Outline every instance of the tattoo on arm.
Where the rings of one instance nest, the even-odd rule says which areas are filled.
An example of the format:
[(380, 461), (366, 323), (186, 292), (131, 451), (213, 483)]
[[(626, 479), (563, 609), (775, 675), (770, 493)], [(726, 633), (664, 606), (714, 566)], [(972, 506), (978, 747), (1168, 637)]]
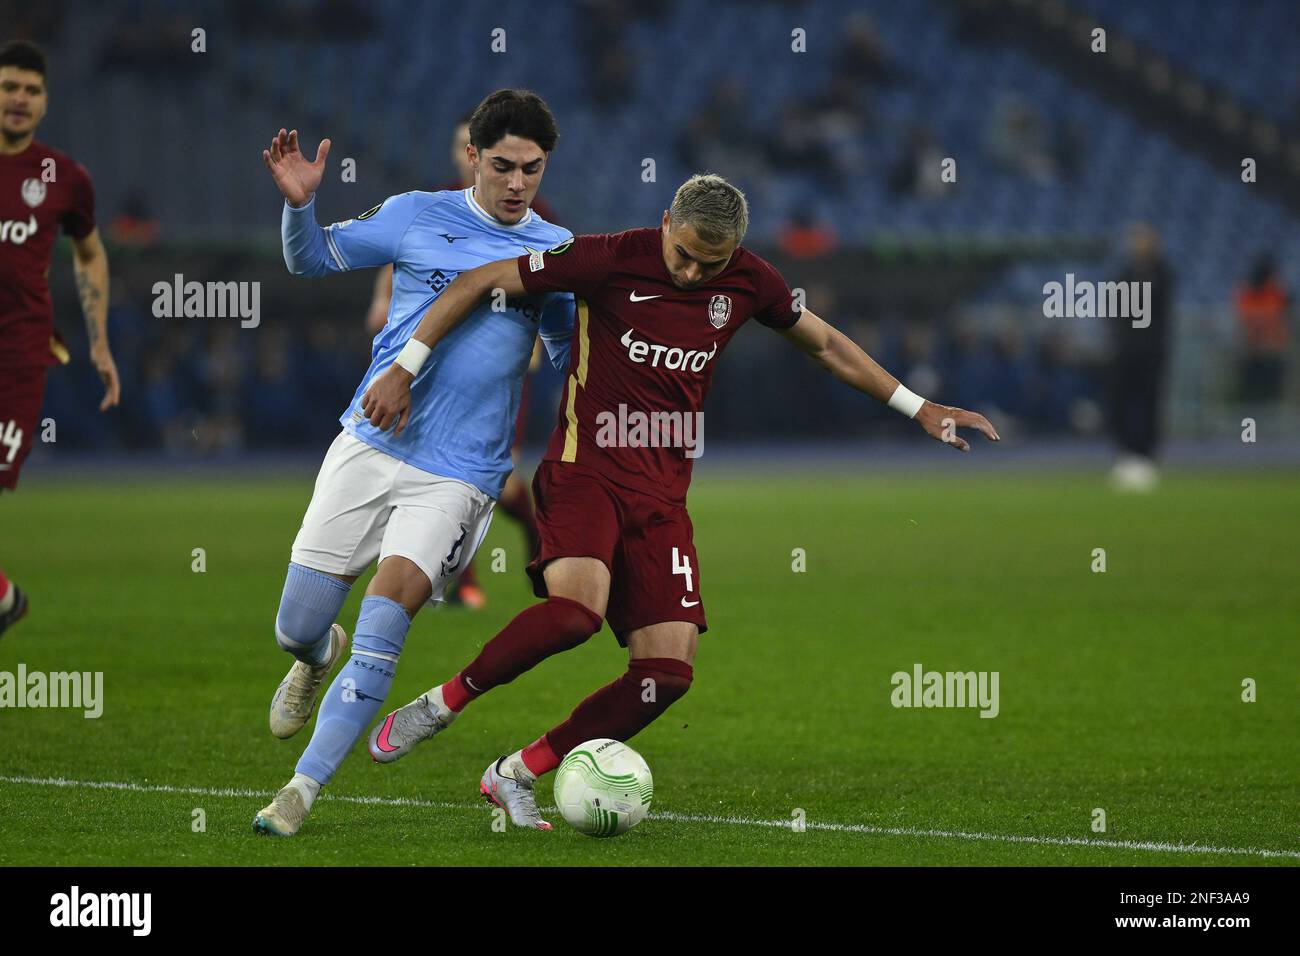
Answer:
[(101, 300), (101, 292), (92, 279), (88, 270), (78, 269), (75, 272), (75, 279), (88, 334), (89, 343), (92, 347), (98, 342), (99, 334), (99, 325), (97, 316)]

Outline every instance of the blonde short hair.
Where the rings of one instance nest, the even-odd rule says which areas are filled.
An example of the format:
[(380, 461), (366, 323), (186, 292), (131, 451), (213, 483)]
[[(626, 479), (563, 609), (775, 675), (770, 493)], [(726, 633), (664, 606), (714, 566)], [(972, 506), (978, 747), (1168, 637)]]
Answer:
[(740, 243), (747, 231), (748, 221), (747, 201), (743, 193), (720, 176), (709, 173), (693, 175), (677, 190), (670, 209), (670, 221), (675, 224), (690, 224), (702, 241), (712, 244)]

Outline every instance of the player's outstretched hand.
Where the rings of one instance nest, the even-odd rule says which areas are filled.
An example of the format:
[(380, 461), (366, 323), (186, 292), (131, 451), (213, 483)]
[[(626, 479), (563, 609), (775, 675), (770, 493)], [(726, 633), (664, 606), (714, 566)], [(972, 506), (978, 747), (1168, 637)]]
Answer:
[(105, 393), (99, 407), (100, 412), (119, 405), (120, 389), (119, 377), (115, 362), (108, 348), (101, 345), (91, 350), (91, 360), (105, 388)]
[(321, 141), (314, 161), (308, 162), (299, 147), (297, 130), (287, 131), (282, 128), (272, 140), (269, 149), (263, 149), (263, 158), (278, 187), (291, 206), (300, 207), (309, 202), (323, 179), (326, 158), (332, 142), (327, 138)]
[(384, 432), (395, 423), (396, 427), (395, 435), (400, 435), (410, 416), (410, 387), (413, 377), (407, 370), (394, 363), (376, 378), (363, 396), (361, 408), (369, 423)]
[(929, 436), (967, 453), (970, 449), (970, 444), (957, 433), (957, 429), (963, 427), (972, 427), (983, 433), (990, 441), (999, 441), (1000, 437), (987, 419), (980, 414), (955, 407), (938, 405), (926, 400), (915, 417)]

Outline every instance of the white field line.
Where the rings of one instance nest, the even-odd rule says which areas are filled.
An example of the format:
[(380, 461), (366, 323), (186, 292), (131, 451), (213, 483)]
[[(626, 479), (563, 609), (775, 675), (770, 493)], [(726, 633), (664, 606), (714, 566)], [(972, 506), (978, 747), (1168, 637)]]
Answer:
[[(896, 836), (1070, 847), (1094, 847), (1159, 852), (1300, 859), (1300, 851), (1228, 847), (1154, 841), (1105, 840), (1082, 838), (1021, 835), (807, 821), (805, 825), (809, 830), (870, 835)], [(275, 791), (227, 788), (212, 788), (141, 784), (130, 782), (72, 780), (60, 777), (29, 777), (0, 775), (0, 783), (72, 788), (116, 790), (143, 793), (188, 794), (221, 798), (266, 798), (274, 796)], [(324, 793), (318, 799), (352, 804), (456, 810), (487, 810), (484, 803), (455, 803), (406, 798), (340, 795)], [(649, 818), (671, 822), (792, 829), (792, 820), (768, 820), (731, 816), (683, 814), (672, 812), (650, 813)]]

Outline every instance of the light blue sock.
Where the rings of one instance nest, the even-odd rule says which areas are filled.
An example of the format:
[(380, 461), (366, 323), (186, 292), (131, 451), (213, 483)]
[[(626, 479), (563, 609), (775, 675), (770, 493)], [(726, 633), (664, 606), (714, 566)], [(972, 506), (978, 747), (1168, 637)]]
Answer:
[(321, 663), (329, 652), (329, 632), (350, 591), (351, 585), (334, 577), (294, 563), (290, 563), (276, 620), (275, 631), (278, 645), (304, 662), (311, 664)]
[(395, 674), (395, 668), (410, 625), (410, 618), (402, 606), (386, 597), (368, 596), (363, 599), (352, 646), (352, 655), (323, 696), (312, 738), (295, 770), (323, 784), (328, 783), (354, 744), (366, 731), (375, 718), (388, 692)]

